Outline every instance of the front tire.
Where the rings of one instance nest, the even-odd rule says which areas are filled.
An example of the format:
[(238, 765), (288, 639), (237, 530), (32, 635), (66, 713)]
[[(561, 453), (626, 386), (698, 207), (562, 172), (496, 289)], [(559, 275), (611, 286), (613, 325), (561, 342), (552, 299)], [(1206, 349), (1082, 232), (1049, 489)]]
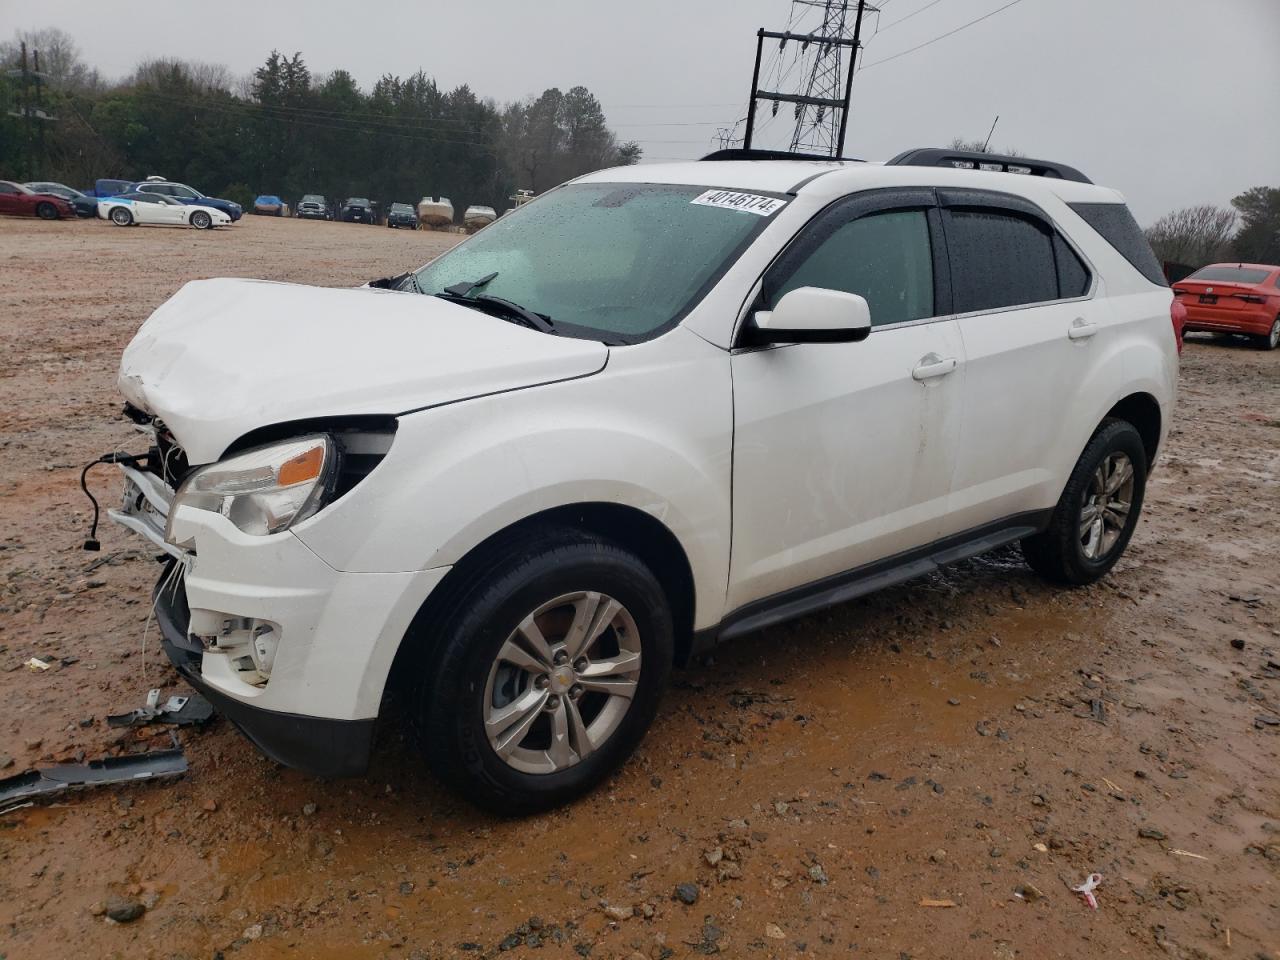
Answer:
[(43, 220), (56, 220), (59, 216), (57, 209), (52, 203), (42, 202), (36, 206), (36, 215)]
[(1146, 451), (1137, 429), (1125, 420), (1108, 420), (1096, 431), (1078, 461), (1051, 518), (1048, 530), (1020, 541), (1024, 556), (1034, 571), (1051, 582), (1069, 585), (1085, 585), (1098, 581), (1115, 565), (1127, 546), (1141, 512), (1148, 469)]
[(497, 813), (522, 814), (562, 804), (588, 792), (626, 760), (652, 724), (673, 658), (673, 625), (668, 600), (652, 572), (633, 554), (607, 541), (573, 530), (544, 530), (485, 565), (474, 567), (443, 613), (444, 626), (418, 685), (420, 737), (428, 762), (437, 775), (478, 806)]
[(212, 225), (212, 221), (211, 217), (207, 212), (197, 210), (191, 214), (189, 223), (195, 228), (201, 230), (209, 229)]
[(129, 226), (134, 221), (131, 212), (123, 207), (115, 207), (110, 212), (110, 218), (113, 223), (118, 226)]

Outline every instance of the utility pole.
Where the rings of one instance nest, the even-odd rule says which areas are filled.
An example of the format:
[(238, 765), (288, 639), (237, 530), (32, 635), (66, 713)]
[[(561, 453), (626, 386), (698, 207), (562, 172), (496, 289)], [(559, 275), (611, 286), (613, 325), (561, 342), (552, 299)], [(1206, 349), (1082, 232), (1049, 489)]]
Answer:
[[(30, 179), (35, 176), (33, 156), (33, 130), (39, 140), (39, 154), (44, 156), (44, 123), (57, 120), (44, 111), (41, 82), (46, 78), (39, 68), (39, 52), (34, 50), (34, 70), (29, 68), (27, 44), (23, 40), (20, 44), (20, 68), (8, 70), (7, 76), (20, 80), (20, 106), (18, 110), (9, 110), (8, 115), (23, 118), (23, 157), (21, 166), (23, 179)], [(35, 94), (33, 104), (32, 91), (33, 85)]]
[[(815, 31), (805, 32), (758, 30), (757, 47), (743, 147), (750, 150), (754, 136), (758, 100), (772, 101), (775, 117), (780, 103), (793, 103), (795, 124), (790, 140), (790, 151), (842, 155), (846, 137), (852, 85), (865, 12), (878, 12), (878, 8), (863, 0), (857, 0), (856, 8), (850, 17), (852, 0), (792, 0), (792, 24), (802, 19), (808, 7), (822, 9), (821, 23)], [(779, 65), (790, 42), (796, 51), (791, 65), (802, 67), (803, 82), (798, 92), (760, 89), (760, 76), (765, 38), (779, 40), (777, 59)], [(776, 76), (785, 75), (780, 67)]]

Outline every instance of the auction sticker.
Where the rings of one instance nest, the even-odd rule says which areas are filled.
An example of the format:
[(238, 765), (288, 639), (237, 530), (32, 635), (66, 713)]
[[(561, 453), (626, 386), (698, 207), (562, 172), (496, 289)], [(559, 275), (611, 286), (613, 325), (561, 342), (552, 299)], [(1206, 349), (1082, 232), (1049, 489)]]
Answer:
[(710, 190), (692, 200), (693, 204), (738, 210), (762, 216), (769, 216), (785, 205), (785, 200), (755, 194), (720, 190)]

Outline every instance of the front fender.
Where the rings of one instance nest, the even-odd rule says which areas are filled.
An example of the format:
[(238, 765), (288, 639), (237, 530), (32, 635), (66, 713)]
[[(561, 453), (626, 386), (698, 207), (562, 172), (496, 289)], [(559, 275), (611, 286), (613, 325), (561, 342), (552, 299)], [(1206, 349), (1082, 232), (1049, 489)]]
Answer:
[(595, 376), (441, 406), (402, 417), (391, 450), (378, 468), (342, 499), (293, 529), (327, 563), (346, 572), (407, 572), (452, 565), (491, 535), (544, 510), (581, 503), (612, 503), (636, 508), (660, 520), (683, 547), (694, 577), (696, 627), (717, 622), (723, 612), (729, 557), (732, 416), (728, 354), (679, 329), (657, 341), (613, 350), (607, 368)]

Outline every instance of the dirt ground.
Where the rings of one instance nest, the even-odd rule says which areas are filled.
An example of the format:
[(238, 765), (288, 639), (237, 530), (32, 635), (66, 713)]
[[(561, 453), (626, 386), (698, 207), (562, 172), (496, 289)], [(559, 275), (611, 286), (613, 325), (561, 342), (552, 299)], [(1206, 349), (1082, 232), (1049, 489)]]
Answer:
[[(1047, 587), (1009, 551), (741, 641), (680, 672), (640, 753), (604, 788), (570, 808), (516, 822), (484, 817), (438, 788), (394, 729), (382, 729), (371, 773), (361, 781), (315, 782), (264, 759), (222, 720), (180, 735), (191, 769), (181, 780), (103, 788), (0, 814), (0, 958), (198, 958), (683, 957), (718, 953), (731, 957), (1007, 958), (1184, 957), (1280, 958), (1280, 588), (1280, 355), (1204, 339), (1187, 345), (1177, 421), (1128, 556), (1101, 585), (1069, 592)], [(344, 286), (416, 266), (457, 239), (446, 235), (254, 218), (216, 232), (0, 219), (0, 773), (165, 744), (167, 738), (108, 729), (103, 716), (140, 705), (149, 686), (184, 692), (147, 627), (149, 589), (159, 568), (140, 540), (106, 523), (101, 554), (82, 552), (90, 510), (78, 487), (79, 466), (106, 450), (136, 446), (113, 385), (120, 351), (150, 311), (190, 278), (235, 275)], [(100, 914), (113, 896), (145, 905), (141, 918), (119, 924)], [(1069, 889), (1095, 870), (1103, 875), (1096, 913)], [(108, 467), (91, 481), (108, 503), (119, 494)], [(43, 673), (22, 666), (33, 655), (54, 665)]]

